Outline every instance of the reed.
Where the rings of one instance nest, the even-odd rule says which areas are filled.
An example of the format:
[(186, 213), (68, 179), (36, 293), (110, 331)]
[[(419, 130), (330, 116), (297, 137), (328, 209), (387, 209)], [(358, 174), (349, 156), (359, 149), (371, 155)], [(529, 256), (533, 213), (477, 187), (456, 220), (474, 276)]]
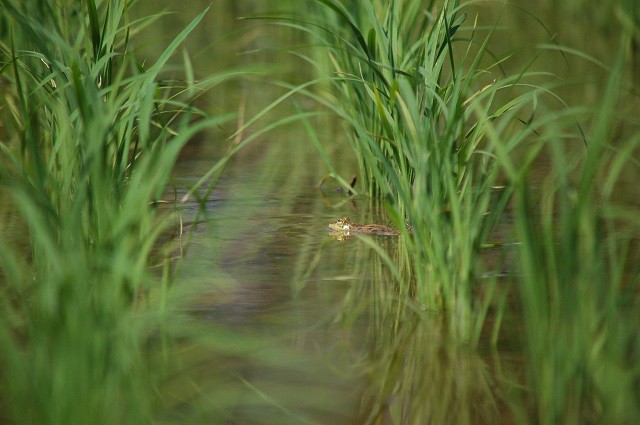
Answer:
[(224, 76), (197, 84), (191, 79), (171, 80), (165, 70), (171, 56), (204, 15), (203, 11), (175, 38), (152, 65), (137, 61), (130, 43), (142, 21), (129, 22), (128, 11), (136, 1), (72, 2), (1, 0), (0, 21), (4, 23), (0, 39), (2, 114), (6, 135), (1, 144), (0, 185), (27, 227), (28, 247), (25, 251), (3, 241), (0, 245), (1, 294), (0, 341), (3, 413), (9, 423), (31, 424), (150, 423), (154, 421), (155, 386), (162, 375), (160, 328), (166, 310), (166, 291), (173, 279), (168, 261), (161, 276), (150, 273), (150, 258), (162, 259), (167, 255), (155, 244), (171, 219), (157, 214), (173, 164), (185, 143), (200, 131), (228, 120), (230, 116), (210, 117), (190, 104), (190, 98)]
[(638, 309), (638, 252), (635, 242), (638, 236), (638, 210), (616, 200), (618, 186), (628, 184), (626, 176), (638, 175), (637, 155), (640, 138), (635, 134), (621, 138), (614, 133), (625, 118), (615, 116), (621, 104), (624, 55), (620, 53), (586, 137), (586, 150), (579, 135), (557, 122), (545, 132), (544, 149), (532, 150), (530, 156), (546, 151), (552, 163), (552, 171), (546, 179), (540, 193), (533, 192), (528, 185), (529, 166), (525, 166), (510, 176), (517, 194), (516, 223), (520, 273), (517, 285), (527, 364), (527, 381), (533, 402), (520, 404), (516, 410), (522, 423), (562, 424), (597, 423), (617, 424), (634, 423), (640, 419), (638, 383), (638, 343), (640, 330), (637, 325)]
[[(484, 56), (493, 31), (481, 38), (474, 22), (466, 26), (465, 6), (456, 2), (428, 3), (418, 1), (400, 2), (364, 2), (347, 6), (331, 0), (320, 0), (321, 22), (313, 22), (315, 36), (325, 42), (336, 77), (331, 79), (334, 97), (326, 101), (344, 119), (360, 172), (369, 195), (387, 197), (389, 210), (399, 228), (405, 228), (405, 219), (413, 230), (405, 245), (405, 284), (410, 285), (414, 301), (444, 313), (453, 334), (466, 341), (477, 341), (489, 299), (477, 299), (478, 255), (510, 194), (510, 190), (494, 191), (500, 171), (492, 145), (486, 141), (486, 127), (491, 126), (505, 141), (505, 149), (514, 150), (523, 143), (522, 135), (528, 126), (525, 116), (535, 107), (536, 90), (521, 90), (527, 78), (541, 75), (524, 72), (510, 76), (500, 73), (500, 65), (508, 56), (490, 60)], [(323, 65), (311, 59), (317, 67)]]
[[(510, 77), (497, 71), (509, 55), (488, 61), (485, 55), (490, 36), (479, 41), (475, 26), (464, 27), (464, 5), (443, 1), (439, 9), (421, 2), (366, 2), (345, 4), (328, 0), (318, 0), (321, 19), (309, 23), (309, 32), (326, 45), (335, 76), (326, 79), (333, 85), (323, 100), (342, 118), (369, 195), (386, 197), (389, 211), (400, 229), (407, 218), (414, 232), (403, 236), (404, 257), (390, 274), (407, 289), (399, 292), (406, 304), (444, 313), (450, 339), (477, 344), (498, 286), (478, 284), (479, 254), (508, 202), (515, 202), (519, 261), (514, 270), (515, 320), (522, 326), (528, 388), (532, 394), (512, 403), (514, 415), (519, 423), (583, 423), (592, 417), (596, 423), (633, 423), (638, 420), (637, 319), (637, 249), (634, 245), (637, 221), (637, 212), (613, 202), (621, 175), (636, 173), (638, 137), (632, 130), (628, 139), (619, 139), (619, 129), (633, 127), (633, 119), (623, 123), (616, 120), (625, 55), (620, 55), (597, 113), (590, 115), (586, 106), (555, 108), (544, 97), (556, 98), (553, 83), (532, 85), (527, 79), (550, 81), (550, 74), (523, 71)], [(546, 157), (551, 159), (551, 172), (541, 196), (532, 194), (530, 171)], [(633, 51), (638, 25), (622, 18), (628, 36), (622, 40), (623, 51)], [(379, 367), (394, 368), (394, 344), (389, 344)], [(395, 316), (398, 304), (381, 302), (390, 318)], [(504, 303), (493, 310), (498, 318), (504, 313)], [(393, 379), (397, 374), (383, 372), (380, 380)], [(321, 70), (324, 63), (307, 58)], [(384, 382), (375, 387), (387, 395)], [(498, 319), (493, 343), (500, 334)], [(590, 131), (583, 130), (583, 123), (591, 123)]]

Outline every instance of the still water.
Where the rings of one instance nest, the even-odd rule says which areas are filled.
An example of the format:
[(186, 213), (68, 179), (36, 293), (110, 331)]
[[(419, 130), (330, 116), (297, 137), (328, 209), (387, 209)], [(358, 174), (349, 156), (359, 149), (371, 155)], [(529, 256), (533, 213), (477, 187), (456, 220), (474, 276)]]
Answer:
[[(222, 331), (221, 350), (234, 352), (231, 357), (201, 347), (186, 349), (195, 359), (184, 364), (199, 364), (195, 378), (191, 369), (179, 374), (174, 384), (182, 388), (184, 378), (199, 382), (181, 406), (196, 423), (214, 418), (232, 423), (413, 423), (417, 417), (433, 423), (511, 423), (501, 393), (508, 390), (503, 382), (517, 378), (518, 352), (507, 348), (503, 353), (473, 350), (448, 342), (439, 313), (417, 306), (402, 305), (395, 282), (378, 254), (358, 238), (340, 241), (328, 235), (327, 224), (346, 215), (356, 222), (390, 224), (383, 202), (360, 195), (352, 197), (339, 190), (333, 179), (317, 187), (326, 170), (301, 128), (292, 127), (269, 135), (237, 156), (228, 166), (206, 203), (200, 223), (192, 223), (202, 205), (192, 199), (181, 208), (185, 233), (193, 232), (179, 283), (190, 294), (184, 308), (193, 319), (212, 330), (215, 339)], [(212, 164), (218, 147), (205, 139), (187, 147), (174, 173), (178, 200)], [(399, 238), (379, 236), (376, 240), (392, 260), (399, 261)], [(346, 169), (355, 165), (341, 158), (341, 152), (330, 152), (338, 165)], [(198, 415), (192, 412), (200, 398), (208, 399)], [(225, 415), (212, 406), (225, 405)], [(249, 353), (235, 343), (250, 345)]]

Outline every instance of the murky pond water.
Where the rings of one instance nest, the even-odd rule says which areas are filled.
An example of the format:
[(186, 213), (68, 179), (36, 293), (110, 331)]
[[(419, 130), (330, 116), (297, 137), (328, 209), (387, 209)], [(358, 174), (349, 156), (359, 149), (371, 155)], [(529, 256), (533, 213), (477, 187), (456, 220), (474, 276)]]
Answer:
[[(233, 161), (206, 203), (206, 213), (188, 249), (180, 285), (193, 285), (195, 295), (189, 307), (193, 317), (216, 328), (223, 325), (232, 332), (264, 342), (265, 358), (255, 355), (226, 364), (216, 362), (210, 365), (211, 380), (217, 379), (220, 367), (229, 368), (240, 378), (249, 381), (253, 390), (264, 392), (267, 402), (258, 407), (241, 397), (235, 410), (237, 423), (269, 423), (264, 414), (279, 423), (301, 423), (302, 418), (323, 423), (396, 423), (406, 409), (421, 411), (435, 423), (500, 423), (509, 418), (498, 395), (502, 370), (518, 363), (518, 353), (478, 353), (448, 342), (439, 315), (416, 306), (413, 310), (400, 305), (395, 283), (379, 256), (362, 240), (337, 241), (325, 230), (328, 223), (346, 215), (358, 222), (390, 223), (382, 202), (361, 196), (350, 198), (329, 181), (321, 188), (304, 182), (318, 182), (323, 173), (321, 165), (310, 167), (314, 147), (302, 141), (303, 135), (295, 129), (282, 132)], [(200, 147), (186, 152), (177, 170), (176, 182), (183, 190), (210, 165)], [(378, 236), (377, 240), (392, 259), (398, 258), (398, 238)], [(200, 204), (194, 201), (184, 209), (184, 219), (194, 216)], [(275, 343), (282, 352), (269, 359), (268, 347)], [(206, 381), (206, 370), (199, 378)]]

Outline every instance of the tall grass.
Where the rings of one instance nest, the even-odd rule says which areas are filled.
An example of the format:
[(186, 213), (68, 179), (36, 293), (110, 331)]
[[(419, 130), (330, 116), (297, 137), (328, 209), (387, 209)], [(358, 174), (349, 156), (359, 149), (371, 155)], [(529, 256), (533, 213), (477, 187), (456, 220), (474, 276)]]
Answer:
[(168, 261), (161, 277), (149, 273), (150, 257), (163, 258), (162, 250), (154, 255), (158, 238), (169, 223), (155, 212), (181, 147), (197, 132), (227, 120), (229, 116), (210, 117), (188, 104), (189, 96), (211, 85), (211, 79), (199, 84), (187, 78), (184, 84), (161, 79), (167, 63), (181, 43), (203, 17), (203, 11), (175, 38), (153, 65), (138, 62), (129, 42), (142, 22), (130, 23), (127, 11), (136, 1), (85, 2), (21, 1), (1, 0), (0, 19), (4, 24), (0, 41), (0, 77), (2, 81), (2, 118), (7, 134), (1, 148), (0, 184), (26, 223), (31, 244), (28, 253), (4, 243), (0, 245), (1, 294), (0, 331), (2, 398), (8, 423), (24, 424), (153, 423), (158, 344), (158, 332), (164, 310), (162, 293), (172, 280)]
[(493, 31), (481, 38), (474, 22), (465, 27), (467, 17), (463, 4), (447, 1), (437, 4), (417, 1), (401, 2), (362, 2), (348, 7), (330, 0), (321, 0), (325, 7), (317, 34), (328, 44), (330, 61), (337, 76), (334, 86), (335, 108), (345, 120), (352, 147), (359, 164), (360, 175), (370, 195), (388, 197), (391, 213), (399, 227), (405, 228), (405, 218), (411, 225), (413, 235), (407, 239), (404, 264), (414, 301), (443, 312), (454, 334), (466, 341), (478, 339), (487, 300), (477, 300), (474, 276), (478, 270), (478, 255), (510, 192), (493, 192), (492, 187), (498, 183), (499, 167), (485, 135), (487, 125), (499, 132), (509, 150), (519, 147), (536, 94), (522, 82), (530, 75), (525, 72), (511, 76), (502, 74), (499, 66), (508, 56), (490, 60), (486, 58), (486, 48)]
[[(562, 121), (548, 128), (539, 144), (543, 143), (553, 165), (540, 193), (533, 192), (528, 186), (530, 167), (513, 168), (512, 158), (502, 157), (517, 194), (516, 224), (519, 247), (519, 277), (517, 285), (527, 364), (527, 382), (531, 391), (532, 409), (525, 408), (523, 403), (516, 408), (521, 423), (562, 424), (598, 423), (615, 424), (636, 423), (640, 418), (639, 368), (638, 285), (640, 277), (637, 266), (638, 211), (616, 201), (617, 185), (628, 184), (625, 174), (632, 176), (638, 173), (637, 155), (640, 139), (635, 133), (624, 139), (617, 138), (615, 128), (623, 123), (615, 114), (620, 105), (624, 55), (620, 54), (587, 135), (587, 150), (582, 148), (582, 141), (570, 129), (557, 127)], [(542, 152), (541, 148), (528, 152), (533, 158)]]
[[(518, 301), (512, 307), (522, 328), (529, 396), (513, 402), (513, 411), (519, 423), (635, 423), (638, 419), (638, 319), (636, 231), (637, 211), (616, 206), (613, 201), (620, 176), (637, 169), (637, 136), (620, 143), (617, 130), (634, 124), (615, 121), (624, 57), (618, 60), (597, 114), (589, 117), (584, 106), (559, 110), (544, 104), (543, 96), (555, 97), (552, 85), (534, 87), (526, 78), (548, 79), (551, 75), (524, 71), (510, 77), (498, 71), (510, 54), (488, 61), (485, 54), (491, 35), (479, 41), (475, 25), (464, 27), (464, 5), (443, 1), (438, 9), (422, 2), (378, 2), (344, 3), (318, 0), (325, 8), (321, 20), (308, 25), (327, 45), (335, 76), (333, 106), (342, 117), (369, 194), (388, 198), (390, 212), (400, 229), (408, 219), (414, 234), (404, 236), (405, 257), (395, 271), (402, 270), (405, 302), (444, 311), (450, 338), (475, 343), (480, 336), (495, 287), (479, 287), (477, 277), (480, 250), (514, 191), (519, 262), (514, 271)], [(398, 373), (396, 345), (392, 343), (375, 356), (388, 368), (375, 388), (385, 395), (402, 383), (402, 373)], [(552, 161), (551, 173), (540, 198), (532, 195), (529, 172), (545, 155)], [(629, 35), (622, 47), (631, 52), (638, 25), (621, 18)], [(396, 317), (397, 303), (387, 303), (389, 317)], [(592, 124), (586, 136), (576, 118)], [(492, 189), (506, 177), (504, 191)], [(386, 406), (372, 412), (377, 421)], [(401, 351), (406, 352), (413, 344), (404, 342)], [(420, 411), (406, 408), (407, 415)]]

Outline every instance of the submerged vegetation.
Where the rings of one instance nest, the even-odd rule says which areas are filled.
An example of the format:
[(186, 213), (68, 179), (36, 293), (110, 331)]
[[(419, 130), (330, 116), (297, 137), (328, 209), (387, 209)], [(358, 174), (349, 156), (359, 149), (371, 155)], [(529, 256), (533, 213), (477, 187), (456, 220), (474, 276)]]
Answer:
[[(640, 371), (639, 210), (623, 193), (639, 176), (636, 63), (640, 41), (639, 12), (633, 1), (603, 2), (621, 29), (616, 57), (610, 64), (550, 40), (521, 65), (522, 49), (499, 51), (504, 5), (485, 6), (498, 16), (488, 19), (477, 4), (454, 1), (311, 0), (287, 4), (291, 11), (261, 18), (304, 33), (309, 42), (294, 52), (318, 73), (307, 82), (280, 82), (287, 92), (243, 123), (212, 168), (183, 191), (187, 196), (166, 195), (181, 149), (197, 134), (232, 120), (231, 114), (212, 116), (194, 100), (214, 85), (241, 72), (230, 70), (198, 81), (186, 50), (179, 71), (168, 64), (207, 13), (200, 11), (150, 64), (136, 57), (136, 36), (161, 15), (132, 20), (128, 14), (137, 1), (31, 2), (0, 0), (0, 197), (26, 228), (20, 240), (0, 239), (0, 376), (3, 382), (0, 421), (19, 424), (66, 423), (197, 423), (205, 418), (223, 423), (285, 423), (316, 423), (315, 417), (277, 400), (284, 394), (311, 411), (320, 410), (312, 389), (296, 383), (274, 394), (242, 373), (234, 378), (249, 396), (246, 411), (228, 411), (244, 392), (215, 375), (214, 382), (201, 382), (200, 365), (218, 358), (204, 345), (189, 342), (195, 331), (173, 326), (182, 316), (169, 306), (183, 261), (167, 234), (188, 198), (197, 198), (195, 221), (206, 215), (217, 178), (238, 149), (275, 128), (298, 120), (343, 191), (336, 210), (365, 194), (384, 203), (390, 226), (373, 226), (399, 238), (358, 234), (342, 243), (366, 247), (334, 262), (356, 263), (355, 271), (373, 279), (345, 290), (335, 321), (337, 340), (365, 329), (365, 348), (354, 363), (366, 382), (358, 418), (369, 424), (459, 423), (624, 424), (640, 422)], [(595, 106), (566, 102), (560, 93), (570, 84), (537, 64), (542, 50), (552, 51), (569, 68), (569, 56), (601, 65), (608, 73)], [(328, 249), (312, 254), (308, 244), (300, 250), (292, 275), (294, 300), (310, 282)], [(274, 192), (292, 184), (306, 163), (286, 161), (286, 150), (276, 145), (264, 159), (268, 168), (278, 161), (288, 166), (285, 185), (266, 172)], [(251, 338), (227, 330), (210, 335), (231, 342), (221, 350), (232, 364), (239, 352), (252, 350)], [(326, 119), (327, 112), (340, 118), (340, 135), (329, 144), (315, 119)], [(343, 159), (352, 152), (358, 179), (342, 178), (331, 151)], [(294, 110), (257, 130), (252, 127), (295, 95)], [(272, 348), (267, 377), (284, 363), (294, 363), (292, 354)], [(185, 381), (169, 382), (171, 356), (184, 356)], [(216, 415), (204, 414), (202, 387), (216, 387), (220, 380), (220, 393), (212, 397)], [(506, 350), (518, 353), (514, 368), (484, 361)], [(212, 279), (225, 280), (224, 272), (207, 270)], [(323, 411), (322, 421), (343, 414)]]

